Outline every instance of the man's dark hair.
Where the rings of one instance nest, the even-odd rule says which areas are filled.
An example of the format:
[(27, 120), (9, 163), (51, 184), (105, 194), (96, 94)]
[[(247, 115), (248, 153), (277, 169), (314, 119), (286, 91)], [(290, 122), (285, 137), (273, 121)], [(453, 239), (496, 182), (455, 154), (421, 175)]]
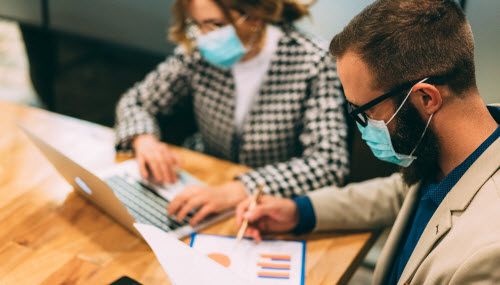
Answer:
[(334, 37), (330, 44), (330, 51), (333, 56), (340, 58), (348, 52), (352, 52), (359, 56), (368, 66), (376, 81), (374, 87), (383, 90), (388, 90), (408, 82), (426, 77), (443, 76), (450, 90), (460, 96), (466, 91), (476, 88), (474, 57), (474, 41), (471, 29), (463, 11), (458, 4), (451, 0), (379, 0), (368, 6), (345, 27), (343, 31)]

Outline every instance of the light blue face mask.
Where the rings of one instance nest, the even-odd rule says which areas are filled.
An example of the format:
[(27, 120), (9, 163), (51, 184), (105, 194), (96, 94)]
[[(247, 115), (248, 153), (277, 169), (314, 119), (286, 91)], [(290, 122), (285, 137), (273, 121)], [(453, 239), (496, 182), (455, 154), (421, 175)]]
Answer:
[(230, 68), (240, 60), (245, 55), (247, 51), (239, 39), (233, 26), (229, 24), (228, 26), (208, 33), (197, 38), (198, 47), (204, 59), (216, 66), (224, 68)]
[[(362, 137), (366, 142), (374, 154), (378, 159), (399, 165), (407, 168), (416, 158), (413, 154), (424, 136), (432, 118), (433, 114), (431, 115), (419, 140), (413, 150), (409, 155), (400, 154), (395, 151), (393, 147), (389, 131), (387, 125), (390, 123), (400, 110), (409, 97), (413, 88), (408, 93), (402, 103), (387, 123), (381, 120), (373, 120), (368, 117), (367, 126), (364, 127), (357, 123), (358, 128), (362, 135)], [(424, 82), (427, 78), (426, 78), (416, 84)]]

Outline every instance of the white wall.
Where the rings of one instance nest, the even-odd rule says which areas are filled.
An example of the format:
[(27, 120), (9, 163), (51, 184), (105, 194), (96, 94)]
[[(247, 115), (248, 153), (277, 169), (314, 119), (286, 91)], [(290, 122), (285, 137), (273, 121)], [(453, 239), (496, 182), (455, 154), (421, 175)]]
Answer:
[(348, 24), (351, 19), (360, 12), (368, 5), (374, 1), (372, 0), (318, 0), (316, 4), (311, 7), (312, 21), (308, 19), (302, 20), (299, 24), (300, 27), (321, 37), (329, 43), (333, 36), (342, 31), (343, 27)]
[(472, 27), (476, 44), (475, 56), (476, 66), (476, 71), (479, 90), (484, 100), (488, 103), (500, 103), (500, 11), (500, 1), (496, 0), (467, 0), (466, 12)]
[[(500, 0), (467, 0), (466, 12), (472, 27), (476, 43), (476, 62), (478, 86), (482, 96), (487, 103), (500, 103), (500, 69)], [(346, 24), (367, 5), (373, 2), (372, 0), (319, 0), (312, 8), (313, 23), (308, 20), (303, 20), (299, 26), (320, 36), (328, 43), (332, 39), (334, 35), (341, 31)]]

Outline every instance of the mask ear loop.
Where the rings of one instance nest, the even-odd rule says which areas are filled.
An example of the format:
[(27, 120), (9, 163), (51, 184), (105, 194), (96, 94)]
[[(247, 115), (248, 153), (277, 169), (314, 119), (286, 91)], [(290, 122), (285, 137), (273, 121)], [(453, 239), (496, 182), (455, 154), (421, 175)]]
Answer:
[(415, 152), (424, 136), (425, 135), (429, 125), (431, 121), (434, 114), (433, 112), (430, 116), (430, 117), (423, 132), (414, 149), (413, 150), (409, 155), (410, 156), (412, 156), (414, 152)]
[(235, 25), (239, 26), (240, 25), (248, 19), (248, 15), (244, 15), (240, 17), (235, 23)]
[[(245, 14), (239, 18), (235, 23), (234, 21), (234, 27), (239, 26), (248, 19), (248, 15)], [(250, 42), (245, 45), (245, 49), (249, 50), (252, 49), (246, 46), (248, 46), (252, 47), (252, 45), (253, 47), (258, 40), (257, 38), (252, 38)], [(252, 32), (254, 32), (254, 33), (258, 30), (254, 27), (252, 27)]]
[(403, 101), (396, 111), (390, 119), (385, 125), (387, 126), (393, 119), (398, 113), (405, 103), (409, 97), (412, 91), (413, 91), (413, 87), (417, 84), (421, 83), (427, 80), (429, 78), (425, 78), (418, 82), (412, 87)]

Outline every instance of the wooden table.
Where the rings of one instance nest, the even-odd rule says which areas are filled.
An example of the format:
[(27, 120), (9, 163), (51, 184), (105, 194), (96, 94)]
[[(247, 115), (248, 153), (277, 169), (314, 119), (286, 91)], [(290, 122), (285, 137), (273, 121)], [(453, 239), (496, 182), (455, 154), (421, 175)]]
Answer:
[[(144, 284), (170, 284), (167, 276), (147, 244), (129, 232), (72, 191), (72, 187), (64, 181), (45, 158), (14, 124), (14, 120), (18, 120), (76, 161), (93, 172), (97, 172), (124, 159), (116, 156), (113, 147), (113, 133), (111, 129), (87, 122), (23, 106), (0, 102), (0, 284), (108, 284), (125, 274)], [(306, 266), (306, 284), (325, 284), (346, 283), (376, 238), (376, 233), (331, 233), (300, 236), (278, 236), (284, 239), (307, 239)], [(213, 185), (228, 181), (249, 168), (183, 149), (174, 148), (185, 160), (185, 169), (201, 180)], [(202, 231), (211, 234), (235, 235), (237, 231), (233, 218)]]

